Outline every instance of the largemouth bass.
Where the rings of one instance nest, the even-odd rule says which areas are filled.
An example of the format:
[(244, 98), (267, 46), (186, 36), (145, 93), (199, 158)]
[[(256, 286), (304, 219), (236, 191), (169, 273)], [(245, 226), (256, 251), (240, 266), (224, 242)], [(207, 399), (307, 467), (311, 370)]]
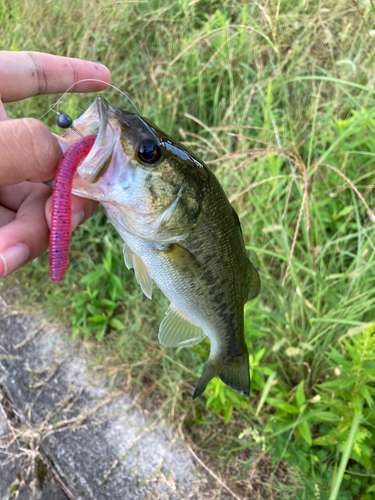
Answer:
[[(137, 280), (146, 296), (151, 298), (154, 281), (171, 303), (159, 328), (159, 342), (165, 346), (178, 346), (196, 344), (208, 335), (211, 345), (210, 354), (194, 392), (193, 399), (202, 394), (211, 378), (218, 376), (226, 385), (245, 396), (249, 396), (250, 388), (248, 352), (244, 337), (244, 304), (259, 294), (260, 284), (259, 276), (246, 254), (239, 219), (213, 173), (185, 147), (164, 133), (148, 120), (136, 114), (112, 107), (100, 96), (73, 125), (84, 135), (97, 134), (97, 138), (89, 154), (78, 168), (73, 180), (73, 194), (97, 200), (103, 205), (107, 216), (124, 241), (124, 258), (126, 266), (134, 269)], [(77, 140), (76, 132), (70, 130), (61, 135), (64, 146)]]

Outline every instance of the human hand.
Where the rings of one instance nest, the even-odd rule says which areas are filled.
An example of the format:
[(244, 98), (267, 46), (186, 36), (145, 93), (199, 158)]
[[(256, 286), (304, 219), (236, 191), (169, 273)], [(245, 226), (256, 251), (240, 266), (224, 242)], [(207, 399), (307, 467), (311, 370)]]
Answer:
[[(18, 101), (33, 96), (42, 94), (63, 93), (78, 80), (92, 78), (110, 82), (110, 71), (103, 65), (82, 60), (34, 52), (5, 52), (0, 52), (0, 277), (9, 274), (43, 253), (48, 248), (51, 211), (51, 189), (42, 183), (53, 178), (62, 153), (56, 137), (40, 121), (30, 118), (16, 119), (12, 120), (8, 118), (2, 103)], [(72, 196), (72, 228), (88, 219), (95, 210), (97, 203), (87, 199)], [(82, 82), (73, 87), (69, 92), (93, 92), (105, 89), (108, 85), (98, 82)]]

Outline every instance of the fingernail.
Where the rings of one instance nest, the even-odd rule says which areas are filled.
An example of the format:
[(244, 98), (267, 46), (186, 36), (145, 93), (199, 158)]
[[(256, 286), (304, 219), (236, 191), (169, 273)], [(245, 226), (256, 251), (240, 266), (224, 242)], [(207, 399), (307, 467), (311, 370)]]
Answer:
[(76, 228), (83, 219), (85, 214), (83, 210), (79, 210), (81, 211), (74, 212), (72, 215), (72, 230)]
[(19, 267), (25, 262), (29, 255), (29, 248), (24, 244), (18, 244), (9, 248), (0, 253), (0, 277), (4, 277), (14, 271)]

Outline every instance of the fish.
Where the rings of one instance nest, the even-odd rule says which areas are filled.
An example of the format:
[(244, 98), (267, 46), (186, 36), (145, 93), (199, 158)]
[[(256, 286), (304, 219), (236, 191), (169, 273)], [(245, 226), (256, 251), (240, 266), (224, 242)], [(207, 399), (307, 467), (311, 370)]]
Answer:
[[(124, 241), (123, 252), (127, 269), (134, 268), (135, 276), (145, 295), (151, 299), (154, 282), (171, 302), (159, 329), (158, 337), (161, 344), (168, 347), (196, 345), (207, 336), (210, 342), (210, 352), (192, 398), (200, 396), (214, 377), (218, 377), (229, 387), (247, 398), (250, 394), (249, 357), (244, 334), (244, 304), (258, 295), (260, 290), (259, 274), (249, 259), (244, 244), (240, 221), (213, 172), (189, 149), (162, 131), (147, 118), (134, 113), (110, 106), (104, 98), (98, 97), (74, 123), (74, 128), (85, 136), (93, 134), (97, 136), (91, 150), (78, 167), (73, 178), (72, 194), (100, 201), (108, 219)], [(77, 140), (76, 131), (68, 130), (59, 137), (64, 149)]]

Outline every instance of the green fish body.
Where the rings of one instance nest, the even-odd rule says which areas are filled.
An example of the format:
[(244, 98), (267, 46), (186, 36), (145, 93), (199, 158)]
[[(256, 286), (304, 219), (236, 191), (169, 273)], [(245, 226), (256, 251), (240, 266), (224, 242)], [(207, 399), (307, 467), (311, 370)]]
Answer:
[[(210, 354), (193, 395), (193, 399), (203, 393), (209, 381), (216, 376), (242, 395), (249, 396), (250, 386), (248, 352), (244, 337), (244, 304), (259, 293), (260, 281), (258, 274), (246, 254), (239, 219), (213, 173), (186, 148), (165, 134), (149, 121), (135, 114), (112, 108), (100, 97), (73, 125), (86, 135), (99, 127), (98, 146), (94, 145), (91, 157), (78, 168), (73, 184), (73, 194), (100, 200), (109, 219), (124, 241), (124, 259), (128, 268), (134, 267), (137, 280), (146, 295), (151, 298), (154, 281), (171, 303), (159, 330), (159, 340), (164, 346), (195, 345), (207, 335), (211, 345)], [(64, 136), (71, 140), (70, 132)]]

